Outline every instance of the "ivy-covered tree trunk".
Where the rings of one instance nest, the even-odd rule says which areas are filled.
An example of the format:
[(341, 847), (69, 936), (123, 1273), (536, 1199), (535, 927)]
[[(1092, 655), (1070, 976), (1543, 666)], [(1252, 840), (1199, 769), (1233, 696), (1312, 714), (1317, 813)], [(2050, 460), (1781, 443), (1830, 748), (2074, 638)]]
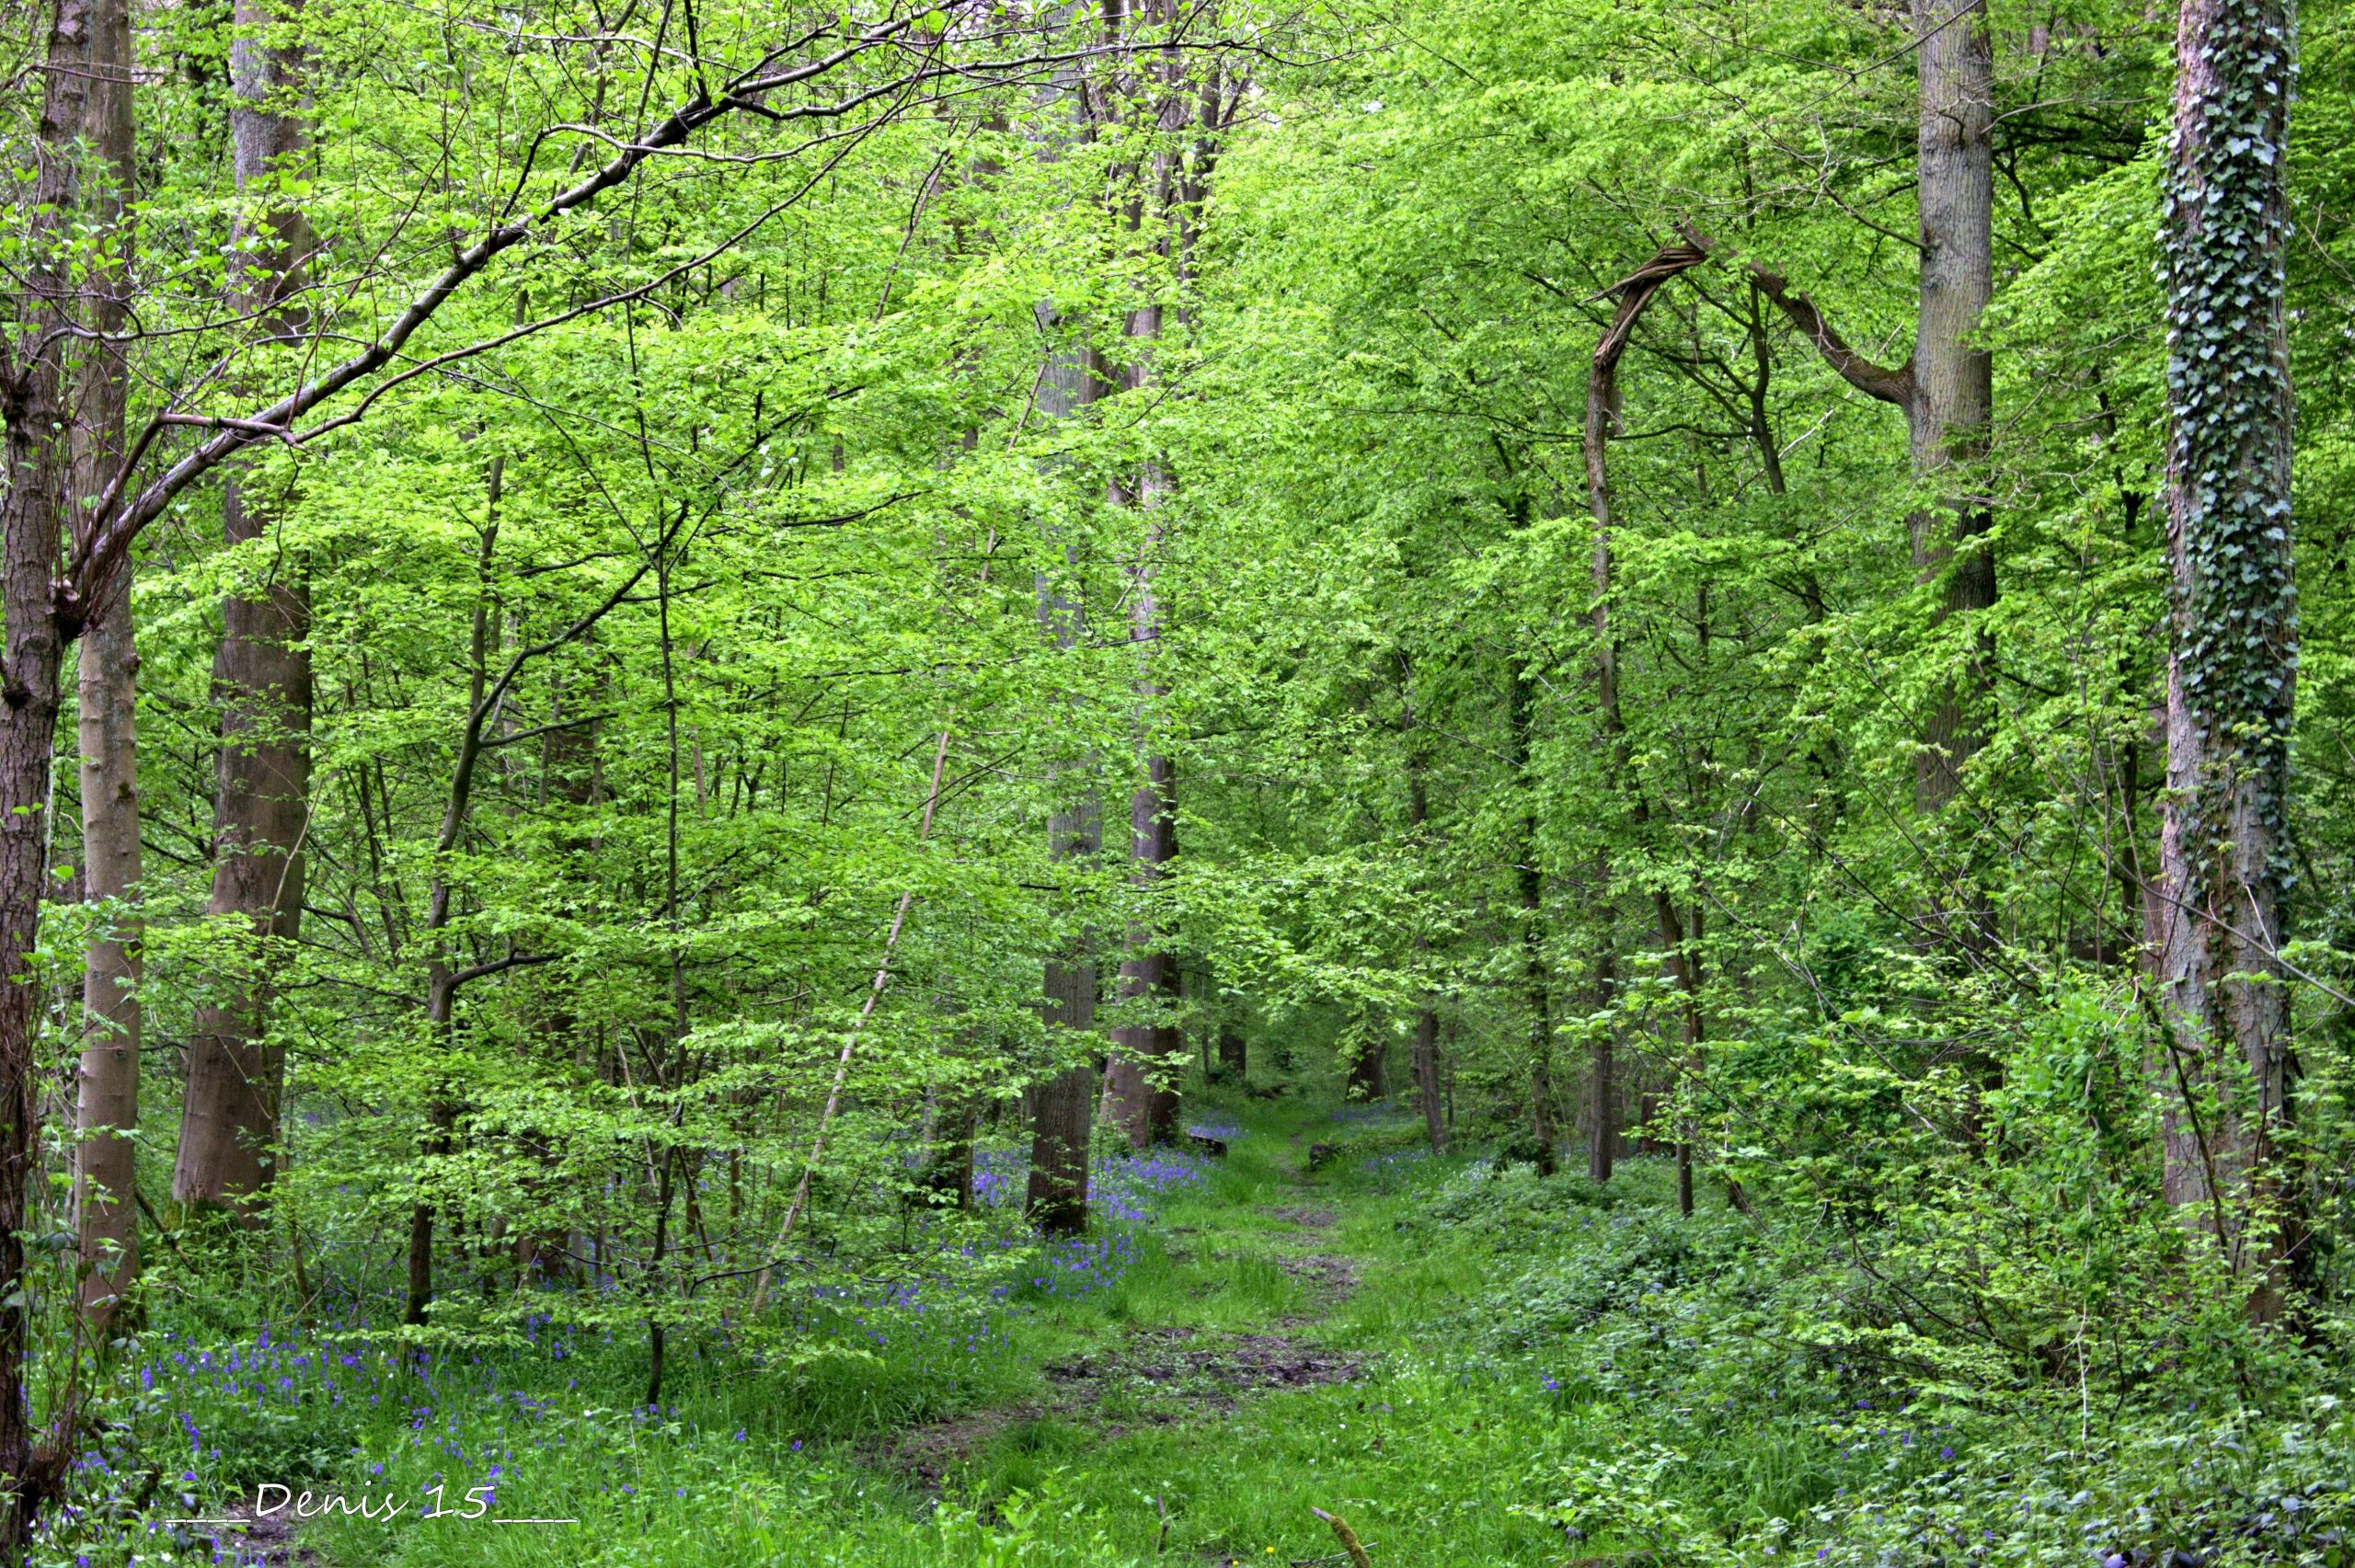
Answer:
[[(282, 1052), (267, 1040), (272, 956), (297, 937), (304, 894), (303, 841), (309, 817), (311, 681), (308, 589), (296, 561), (282, 557), (260, 589), (228, 597), (213, 675), (222, 712), (215, 811), (214, 872), (208, 914), (242, 922), (252, 937), (247, 961), (195, 1013), (172, 1197), (181, 1207), (234, 1204), (250, 1219), (271, 1177), (283, 1072)], [(231, 64), (234, 97), (230, 112), (235, 175), (240, 193), (260, 192), (308, 146), (307, 128), (292, 109), (303, 89), (302, 54), (266, 37), (289, 7), (236, 0)], [(239, 303), (258, 334), (276, 337), (301, 331), (300, 293), (313, 241), (304, 212), (291, 206), (274, 209), (238, 239)], [(284, 498), (268, 492), (250, 469), (233, 470), (224, 483), (224, 533), (231, 547), (268, 535)]]
[(2285, 134), (2296, 51), (2289, 0), (2184, 0), (2179, 23), (2174, 132), (2167, 158), (2165, 252), (2171, 415), (2167, 522), (2173, 601), (2166, 706), (2167, 785), (2161, 844), (2164, 893), (2157, 932), (2166, 1040), (2160, 1075), (2172, 1089), (2165, 1121), (2165, 1195), (2213, 1233), (2236, 1271), (2252, 1282), (2251, 1314), (2270, 1320), (2284, 1309), (2283, 1272), (2298, 1227), (2280, 1136), (2290, 1107), (2289, 1006), (2279, 954), (2290, 862), (2286, 818), (2289, 748), (2298, 647), (2291, 489), (2292, 396), (2285, 333)]
[[(125, 563), (79, 650), (78, 691), (83, 854), (86, 893), (92, 901), (121, 900), (124, 906), (93, 936), (86, 954), (83, 1040), (76, 1096), (75, 1221), (83, 1276), (80, 1299), (94, 1331), (102, 1336), (137, 1275), (138, 1260), (134, 1179), (141, 1038), (139, 895), (142, 872), (134, 719), (138, 657), (132, 616), (130, 567)], [(115, 232), (134, 177), (131, 22), (127, 4), (109, 3), (94, 14), (88, 108), (93, 183), (86, 208), (100, 229)], [(93, 342), (82, 369), (73, 438), (73, 500), (77, 509), (92, 505), (124, 459), (129, 366), (121, 349)], [(111, 235), (86, 279), (86, 323), (96, 333), (121, 335), (128, 320), (129, 233)]]

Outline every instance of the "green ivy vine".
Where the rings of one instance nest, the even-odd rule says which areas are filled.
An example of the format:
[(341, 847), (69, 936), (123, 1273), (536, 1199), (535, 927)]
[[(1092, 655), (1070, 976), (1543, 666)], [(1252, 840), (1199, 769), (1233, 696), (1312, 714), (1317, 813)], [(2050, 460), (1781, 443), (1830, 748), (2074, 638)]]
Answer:
[(2206, 80), (2182, 85), (2167, 166), (2162, 242), (2166, 287), (2177, 561), (2174, 587), (2177, 656), (2185, 698), (2209, 764), (2196, 799), (2184, 803), (2192, 875), (2202, 877), (2229, 847), (2221, 814), (2233, 795), (2248, 790), (2271, 846), (2266, 873), (2278, 889), (2289, 884), (2285, 787), (2297, 655), (2297, 618), (2292, 570), (2289, 414), (2292, 397), (2284, 338), (2285, 140), (2295, 71), (2294, 13), (2280, 0), (2213, 0), (2202, 28)]

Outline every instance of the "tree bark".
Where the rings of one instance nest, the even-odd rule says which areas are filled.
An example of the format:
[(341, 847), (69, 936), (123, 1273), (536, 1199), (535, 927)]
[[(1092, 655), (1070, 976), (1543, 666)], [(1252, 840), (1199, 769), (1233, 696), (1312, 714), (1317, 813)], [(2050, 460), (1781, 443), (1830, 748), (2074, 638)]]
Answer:
[(1589, 1096), (1591, 1131), (1589, 1148), (1588, 1175), (1592, 1182), (1606, 1183), (1614, 1176), (1617, 1151), (1617, 1104), (1614, 1024), (1610, 1017), (1616, 1008), (1619, 990), (1618, 960), (1608, 896), (1610, 867), (1607, 852), (1599, 848), (1595, 856), (1599, 933), (1594, 961), (1597, 1011), (1606, 1016), (1591, 1046)]
[[(1154, 673), (1164, 615), (1155, 583), (1158, 564), (1170, 548), (1172, 522), (1166, 501), (1174, 484), (1165, 460), (1156, 452), (1147, 457), (1138, 476), (1136, 501), (1145, 517), (1144, 537), (1132, 572), (1131, 633), (1141, 668), (1137, 683), (1140, 760), (1144, 779), (1132, 799), (1132, 880), (1149, 916), (1130, 925), (1120, 973), (1120, 998), (1128, 1005), (1171, 1013), (1180, 1001), (1180, 973), (1168, 932), (1154, 929), (1149, 902), (1175, 857), (1175, 762), (1157, 747), (1153, 715), (1168, 692)], [(1181, 189), (1175, 141), (1189, 113), (1182, 66), (1175, 54), (1155, 60), (1140, 74), (1159, 137), (1143, 168), (1129, 222), (1132, 233), (1150, 222), (1159, 229), (1148, 249), (1186, 271), (1194, 230), (1185, 220), (1204, 194), (1199, 188)], [(1184, 1046), (1182, 1027), (1167, 1022), (1147, 1022), (1118, 1028), (1105, 1089), (1111, 1117), (1137, 1150), (1176, 1138), (1180, 1100), (1173, 1082)], [(1155, 302), (1130, 313), (1126, 330), (1135, 353), (1127, 379), (1132, 391), (1149, 388), (1155, 376), (1154, 349), (1164, 329), (1164, 308)], [(1108, 0), (1107, 20), (1131, 41), (1138, 26), (1173, 20), (1167, 0)]]
[(1357, 1020), (1361, 1033), (1350, 1059), (1344, 1099), (1356, 1103), (1373, 1103), (1387, 1098), (1387, 1040), (1378, 1021), (1369, 1013)]
[[(250, 939), (245, 962), (195, 1013), (172, 1196), (182, 1207), (229, 1205), (255, 1219), (272, 1175), (283, 1075), (282, 1050), (269, 1041), (270, 968), (297, 936), (305, 875), (301, 845), (309, 817), (311, 682), (308, 589), (299, 565), (282, 558), (259, 593), (228, 598), (213, 676), (222, 713), (216, 800), (215, 865), (208, 915), (242, 923)], [(260, 189), (308, 148), (307, 127), (293, 108), (302, 95), (305, 68), (301, 51), (269, 41), (267, 32), (293, 20), (297, 6), (236, 0), (231, 56), (234, 173), (240, 195)], [(313, 239), (299, 208), (274, 209), (237, 238), (239, 306), (265, 337), (290, 336), (304, 328), (299, 295)], [(224, 534), (232, 548), (268, 534), (282, 504), (234, 469), (224, 482)]]
[[(1698, 949), (1702, 921), (1698, 907), (1693, 910), (1689, 935), (1672, 898), (1664, 889), (1654, 892), (1655, 910), (1665, 952), (1679, 992), (1684, 1090), (1688, 1094), (1699, 1078), (1704, 1020), (1700, 998), (1701, 977)], [(1694, 1212), (1694, 1140), (1691, 1111), (1681, 1108), (1678, 1114), (1676, 1149), (1676, 1184), (1679, 1213), (1687, 1217)]]
[(63, 649), (81, 628), (57, 588), (61, 537), (70, 523), (78, 541), (98, 523), (66, 503), (75, 482), (74, 380), (65, 349), (78, 326), (75, 246), (87, 232), (85, 145), (104, 134), (94, 122), (105, 105), (95, 86), (122, 80), (128, 59), (109, 59), (109, 51), (128, 49), (128, 19), (121, 0), (56, 0), (48, 34), (22, 259), (17, 331), (0, 348), (0, 416), (8, 484), (0, 489), (0, 1562), (22, 1559), (39, 1507), (56, 1494), (71, 1454), (74, 1410), (56, 1412), (56, 1439), (36, 1447), (25, 1387), (32, 1294), (24, 1246), (41, 1156), (40, 1113), (43, 1077), (38, 1056), (40, 988), (32, 961), (48, 869), (49, 812)]
[[(458, 984), (447, 942), (454, 894), (448, 862), (465, 829), (484, 730), (495, 704), (490, 701), (493, 578), (504, 473), (504, 458), (493, 458), (488, 477), (485, 521), (479, 534), (477, 597), (470, 622), (468, 717), (461, 738), (431, 865), (427, 916), (421, 937), (429, 948), (425, 1017), (428, 1036), (437, 1056), (446, 1057), (454, 1041), (454, 998)], [(404, 1322), (424, 1324), (433, 1294), (432, 1257), (436, 1206), (422, 1196), (413, 1206), (409, 1230)], [(427, 1131), (421, 1152), (428, 1163), (448, 1157), (459, 1116), (454, 1088), (438, 1070), (428, 1093)]]
[[(1147, 462), (1138, 497), (1148, 521), (1140, 558), (1132, 574), (1131, 635), (1147, 672), (1138, 679), (1138, 738), (1144, 778), (1131, 798), (1131, 881), (1146, 913), (1131, 923), (1120, 972), (1120, 998), (1124, 1003), (1167, 1014), (1180, 1004), (1180, 971), (1166, 933), (1155, 929), (1149, 905), (1177, 853), (1175, 824), (1175, 765), (1153, 742), (1153, 710), (1167, 692), (1150, 672), (1162, 626), (1162, 611), (1155, 588), (1155, 560), (1168, 545), (1166, 473), (1157, 462)], [(1112, 1121), (1138, 1150), (1176, 1138), (1180, 1098), (1173, 1081), (1184, 1049), (1183, 1028), (1171, 1021), (1124, 1024), (1114, 1032), (1115, 1047), (1107, 1067), (1106, 1096)], [(1158, 308), (1150, 312), (1157, 334)]]
[[(1910, 444), (1915, 474), (1946, 491), (1944, 513), (1918, 509), (1909, 516), (1909, 539), (1920, 581), (1947, 581), (1936, 623), (1993, 606), (1998, 589), (1991, 548), (1992, 508), (1970, 470), (1987, 456), (1992, 410), (1992, 354), (1975, 339), (1993, 287), (1993, 50), (1984, 0), (1913, 0), (1921, 109), (1917, 156), (1920, 283), (1908, 413)], [(1958, 793), (1961, 765), (1985, 742), (1972, 711), (1992, 681), (1993, 650), (1989, 633), (1973, 631), (1971, 658), (1960, 690), (1949, 685), (1935, 701), (1917, 761), (1917, 805), (1923, 811), (1937, 811)]]
[[(1051, 1237), (1080, 1234), (1087, 1226), (1089, 1153), (1099, 1075), (1090, 1061), (1082, 1059), (1032, 1086), (1032, 1150), (1026, 1193), (1026, 1214)], [(1044, 965), (1042, 1012), (1051, 1039), (1067, 1033), (1086, 1034), (1095, 1028), (1098, 979), (1092, 937), (1083, 930)], [(1059, 770), (1058, 788), (1070, 792), (1064, 803), (1051, 814), (1048, 828), (1050, 858), (1077, 871), (1094, 864), (1101, 852), (1101, 820), (1092, 784), (1093, 760)], [(1070, 417), (1094, 400), (1100, 385), (1095, 356), (1084, 353), (1061, 355), (1043, 374), (1038, 397), (1040, 413), (1050, 418)], [(1081, 591), (1066, 592), (1051, 573), (1040, 572), (1035, 582), (1041, 629), (1054, 647), (1066, 653), (1080, 647), (1085, 632), (1085, 600)], [(1066, 546), (1065, 567), (1075, 574), (1078, 563), (1075, 552)]]
[[(75, 1208), (84, 1312), (101, 1341), (138, 1273), (134, 1146), (141, 1059), (141, 923), (137, 909), (142, 876), (134, 723), (137, 658), (126, 563), (81, 647), (78, 692), (84, 882), (87, 898), (122, 906), (87, 945), (84, 990), (84, 1035), (77, 1084)], [(126, 327), (131, 236), (118, 224), (134, 179), (131, 25), (126, 5), (110, 4), (93, 16), (93, 73), (86, 101), (90, 147), (109, 184), (92, 188), (86, 210), (110, 238), (85, 280), (89, 327), (116, 338)], [(73, 430), (73, 500), (77, 511), (94, 503), (126, 456), (127, 364), (118, 344), (93, 344), (80, 375), (80, 405)]]
[(2171, 421), (2167, 532), (2173, 591), (2166, 698), (2167, 785), (2161, 839), (2163, 897), (2153, 941), (2160, 959), (2165, 1085), (2164, 1195), (2213, 1234), (2237, 1274), (2251, 1282), (2250, 1314), (2264, 1322), (2284, 1312), (2288, 1265), (2300, 1240), (2295, 1196), (2280, 1136), (2290, 1112), (2289, 1001), (2280, 956), (2288, 869), (2287, 784), (2298, 644), (2291, 496), (2292, 406), (2284, 315), (2286, 114), (2296, 55), (2294, 17), (2287, 0), (2182, 0), (2174, 133), (2168, 155), (2166, 251)]
[(1239, 1025), (1228, 1021), (1220, 1027), (1217, 1047), (1217, 1058), (1220, 1067), (1232, 1075), (1238, 1087), (1247, 1080), (1248, 1056), (1247, 1042)]
[(1519, 909), (1523, 995), (1529, 1011), (1529, 1051), (1528, 1109), (1530, 1130), (1538, 1150), (1537, 1170), (1540, 1177), (1552, 1176), (1557, 1167), (1549, 974), (1545, 951), (1544, 875), (1540, 860), (1535, 804), (1529, 795), (1536, 786), (1529, 773), (1534, 747), (1531, 681), (1518, 659), (1511, 671), (1508, 717), (1513, 781), (1525, 796), (1515, 879)]
[[(1912, 0), (1918, 80), (1917, 212), (1920, 260), (1914, 348), (1904, 364), (1893, 370), (1872, 363), (1844, 339), (1806, 293), (1793, 291), (1785, 278), (1752, 261), (1746, 274), (1845, 381), (1868, 395), (1905, 410), (1915, 477), (1946, 494), (1943, 507), (1909, 512), (1909, 540), (1919, 581), (1947, 583), (1932, 624), (1993, 606), (1999, 589), (1991, 548), (1992, 506), (1969, 470), (1986, 457), (1992, 418), (1992, 356), (1973, 339), (1993, 291), (1993, 47), (1984, 0)], [(1993, 679), (1990, 635), (1975, 630), (1962, 681), (1944, 686), (1925, 717), (1916, 758), (1916, 808), (1935, 812), (1953, 798), (1964, 762), (1983, 745), (1976, 713)], [(1688, 223), (1682, 232), (1695, 247), (1711, 251), (1714, 243)]]
[[(1418, 1008), (1410, 1060), (1429, 1146), (1434, 1153), (1443, 1150), (1447, 1142), (1442, 1101), (1439, 1070), (1438, 1014), (1431, 997), (1427, 992)], [(1407, 769), (1409, 837), (1418, 851), (1422, 847), (1429, 814), (1428, 791), (1424, 775), (1427, 757), (1412, 738), (1416, 732), (1411, 708), (1406, 718), (1410, 736)], [(1415, 952), (1419, 969), (1428, 964), (1429, 935), (1419, 929), (1415, 937)]]
[[(1612, 322), (1599, 339), (1592, 357), (1582, 435), (1582, 452), (1591, 527), (1591, 622), (1594, 635), (1597, 703), (1605, 738), (1613, 796), (1627, 801), (1627, 820), (1640, 830), (1649, 820), (1648, 803), (1634, 778), (1620, 692), (1616, 636), (1612, 622), (1614, 520), (1607, 450), (1620, 407), (1615, 369), (1644, 311), (1667, 281), (1707, 259), (1706, 246), (1690, 244), (1663, 248), (1643, 266), (1604, 292), (1620, 300)], [(1606, 1022), (1594, 1042), (1591, 1083), (1594, 1132), (1590, 1145), (1589, 1175), (1599, 1182), (1611, 1178), (1616, 1151), (1612, 1026)], [(1606, 1011), (1615, 1003), (1619, 989), (1618, 956), (1609, 920), (1613, 865), (1607, 845), (1597, 845), (1594, 901), (1601, 907), (1603, 922), (1596, 960), (1598, 1001)], [(1680, 1194), (1690, 1212), (1690, 1158), (1680, 1139)], [(1655, 894), (1665, 929), (1674, 911), (1665, 894)], [(1678, 943), (1671, 939), (1670, 954), (1682, 979), (1685, 973)]]

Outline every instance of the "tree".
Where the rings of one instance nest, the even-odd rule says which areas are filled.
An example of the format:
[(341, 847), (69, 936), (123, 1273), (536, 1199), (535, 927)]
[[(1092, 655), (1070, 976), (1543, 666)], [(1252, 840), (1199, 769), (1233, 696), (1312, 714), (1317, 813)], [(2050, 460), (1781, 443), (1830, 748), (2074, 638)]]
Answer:
[[(141, 1058), (140, 939), (141, 855), (135, 719), (137, 650), (130, 602), (131, 573), (127, 566), (113, 587), (105, 615), (81, 647), (78, 682), (83, 859), (87, 897), (109, 907), (88, 947), (84, 983), (84, 1034), (78, 1082), (75, 1208), (83, 1302), (94, 1332), (103, 1336), (138, 1275), (135, 1143)], [(78, 406), (71, 434), (73, 505), (93, 503), (124, 457), (130, 367), (122, 349), (132, 260), (132, 227), (123, 217), (134, 188), (132, 52), (129, 6), (112, 1), (92, 7), (86, 134), (91, 164), (86, 204), (100, 242), (86, 270), (90, 339), (80, 370)]]
[[(255, 587), (227, 597), (213, 674), (220, 714), (211, 917), (243, 926), (242, 960), (223, 980), (226, 994), (199, 1007), (192, 1029), (172, 1198), (183, 1209), (232, 1204), (249, 1222), (257, 1218), (274, 1167), (284, 1070), (282, 1051), (268, 1040), (270, 975), (298, 937), (305, 887), (304, 841), (309, 828), (311, 686), (308, 586), (298, 555), (281, 549), (254, 568)], [(304, 88), (303, 50), (292, 38), (302, 10), (239, 0), (234, 18), (230, 122), (235, 177), (239, 197), (262, 208), (243, 219), (232, 251), (240, 269), (234, 308), (261, 340), (299, 341), (305, 333), (313, 235), (302, 210), (268, 195), (296, 173), (309, 141), (298, 107)], [(249, 462), (235, 464), (222, 486), (224, 543), (254, 555), (283, 513), (285, 497)]]
[(2263, 1321), (2285, 1310), (2284, 1269), (2299, 1234), (2282, 1136), (2290, 1109), (2290, 1018), (2281, 956), (2291, 861), (2287, 818), (2289, 751), (2299, 660), (2291, 485), (2292, 409), (2285, 313), (2287, 120), (2297, 54), (2292, 9), (2272, 0), (2185, 0), (2178, 24), (2174, 126), (2166, 157), (2166, 309), (2171, 435), (2167, 457), (2167, 546), (2173, 599), (2166, 689), (2167, 789), (2160, 848), (2164, 892), (2152, 941), (2159, 955), (2165, 1079), (2172, 1085), (2165, 1127), (2165, 1196), (2212, 1233), (2236, 1274), (2252, 1282), (2250, 1313)]
[[(1984, 0), (1913, 0), (1913, 17), (1919, 89), (1919, 132), (1916, 149), (1919, 276), (1913, 345), (1895, 370), (1875, 363), (1840, 336), (1807, 294), (1793, 290), (1783, 275), (1751, 262), (1749, 275), (1840, 376), (1856, 390), (1905, 412), (1914, 471), (1922, 483), (1947, 490), (1945, 524), (1936, 509), (1915, 508), (1907, 523), (1913, 565), (1922, 583), (1946, 583), (1932, 624), (1989, 609), (1996, 602), (1997, 582), (1991, 545), (1992, 507), (1973, 485), (1972, 471), (1986, 456), (1993, 409), (1993, 359), (1978, 334), (1993, 288), (1993, 43)], [(1982, 699), (1991, 676), (1985, 632), (1973, 630), (1967, 680), (1935, 697), (1917, 755), (1917, 804), (1925, 813), (1942, 808), (1957, 793), (1961, 764), (1983, 744), (1969, 707)], [(1712, 241), (1688, 223), (1685, 237), (1706, 251)]]

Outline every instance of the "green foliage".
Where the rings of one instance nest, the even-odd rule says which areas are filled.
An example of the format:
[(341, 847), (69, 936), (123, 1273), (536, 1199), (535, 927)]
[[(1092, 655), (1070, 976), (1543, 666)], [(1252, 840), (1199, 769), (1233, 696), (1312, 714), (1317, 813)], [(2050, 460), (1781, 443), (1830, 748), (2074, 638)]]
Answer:
[[(2219, 0), (2203, 143), (2172, 140), (2171, 17), (2118, 0), (1994, 1), (1994, 420), (1962, 472), (1924, 477), (1899, 413), (1856, 392), (1748, 267), (1769, 268), (1869, 359), (1904, 364), (1920, 292), (1917, 54), (1910, 13), (1809, 0), (1457, 0), (1401, 7), (1221, 6), (1109, 36), (1101, 7), (700, 4), (637, 17), (557, 0), (491, 16), (366, 3), (229, 19), (213, 6), (139, 10), (137, 200), (124, 234), (0, 235), (0, 263), (86, 283), (128, 237), (132, 424), (166, 464), (385, 330), (483, 234), (514, 241), (369, 377), (174, 493), (134, 557), (145, 878), (132, 901), (78, 898), (75, 769), (57, 770), (30, 1061), (49, 1129), (29, 1214), (36, 1416), (80, 1403), (90, 1457), (54, 1559), (250, 1486), (381, 1464), (406, 1496), (501, 1465), (522, 1506), (580, 1509), (577, 1539), (325, 1523), (327, 1562), (1076, 1563), (1327, 1556), (1309, 1505), (1338, 1510), (1391, 1562), (2344, 1562), (2355, 1185), (2355, 13)], [(2292, 1101), (2285, 1191), (2305, 1216), (2291, 1322), (2252, 1327), (2247, 1274), (2169, 1208), (2147, 939), (2167, 812), (2211, 877), (2234, 847), (2153, 735), (2171, 656), (2226, 784), (2253, 790), (2283, 885)], [(143, 919), (141, 1192), (167, 1193), (183, 1050), (205, 1014), (247, 1004), (286, 1073), (271, 1190), (243, 1224), (151, 1204), (141, 1297), (103, 1347), (75, 1311), (71, 1118), (82, 950)], [(311, 605), (304, 903), (288, 938), (216, 907), (223, 601), (299, 581)], [(1183, 1114), (1231, 1146), (1221, 1162), (1097, 1138), (1093, 1230), (1050, 1244), (1020, 1217), (1038, 1087), (1169, 1029)], [(229, 143), (231, 51), (301, 45), (303, 153), (239, 179)], [(1304, 1324), (1352, 1375), (1268, 1394), (1204, 1358), (1144, 1367), (1138, 1340), (1204, 1350)], [(1587, 391), (1616, 285), (1689, 228), (1712, 239), (1634, 324), (1591, 474)], [(241, 317), (258, 225), (297, 207), (319, 242), (286, 331)], [(1951, 567), (1904, 521), (1964, 490), (1989, 508), (1997, 602), (1956, 609)], [(729, 110), (568, 212), (550, 203), (680, 103)], [(1440, 1152), (1418, 1104), (1328, 1105), (1365, 1056), (1434, 1082)], [(1175, 860), (1132, 864), (1141, 786), (1175, 778)], [(32, 147), (45, 72), (0, 82), (0, 116)], [(1094, 994), (1086, 1029), (1040, 1006), (1048, 967)], [(434, 1284), (423, 1323), (402, 1322), (412, 1234)], [(792, 58), (812, 73), (730, 97), (734, 71)], [(1185, 979), (1153, 994), (1120, 961), (1159, 950)], [(263, 536), (224, 544), (230, 471)], [(895, 1469), (898, 1436), (973, 1427)], [(1960, 785), (1928, 800), (1921, 767), (1942, 747)], [(1248, 1073), (1208, 1060), (1226, 1027), (1248, 1039)], [(2295, 380), (2298, 449), (2268, 444)]]

